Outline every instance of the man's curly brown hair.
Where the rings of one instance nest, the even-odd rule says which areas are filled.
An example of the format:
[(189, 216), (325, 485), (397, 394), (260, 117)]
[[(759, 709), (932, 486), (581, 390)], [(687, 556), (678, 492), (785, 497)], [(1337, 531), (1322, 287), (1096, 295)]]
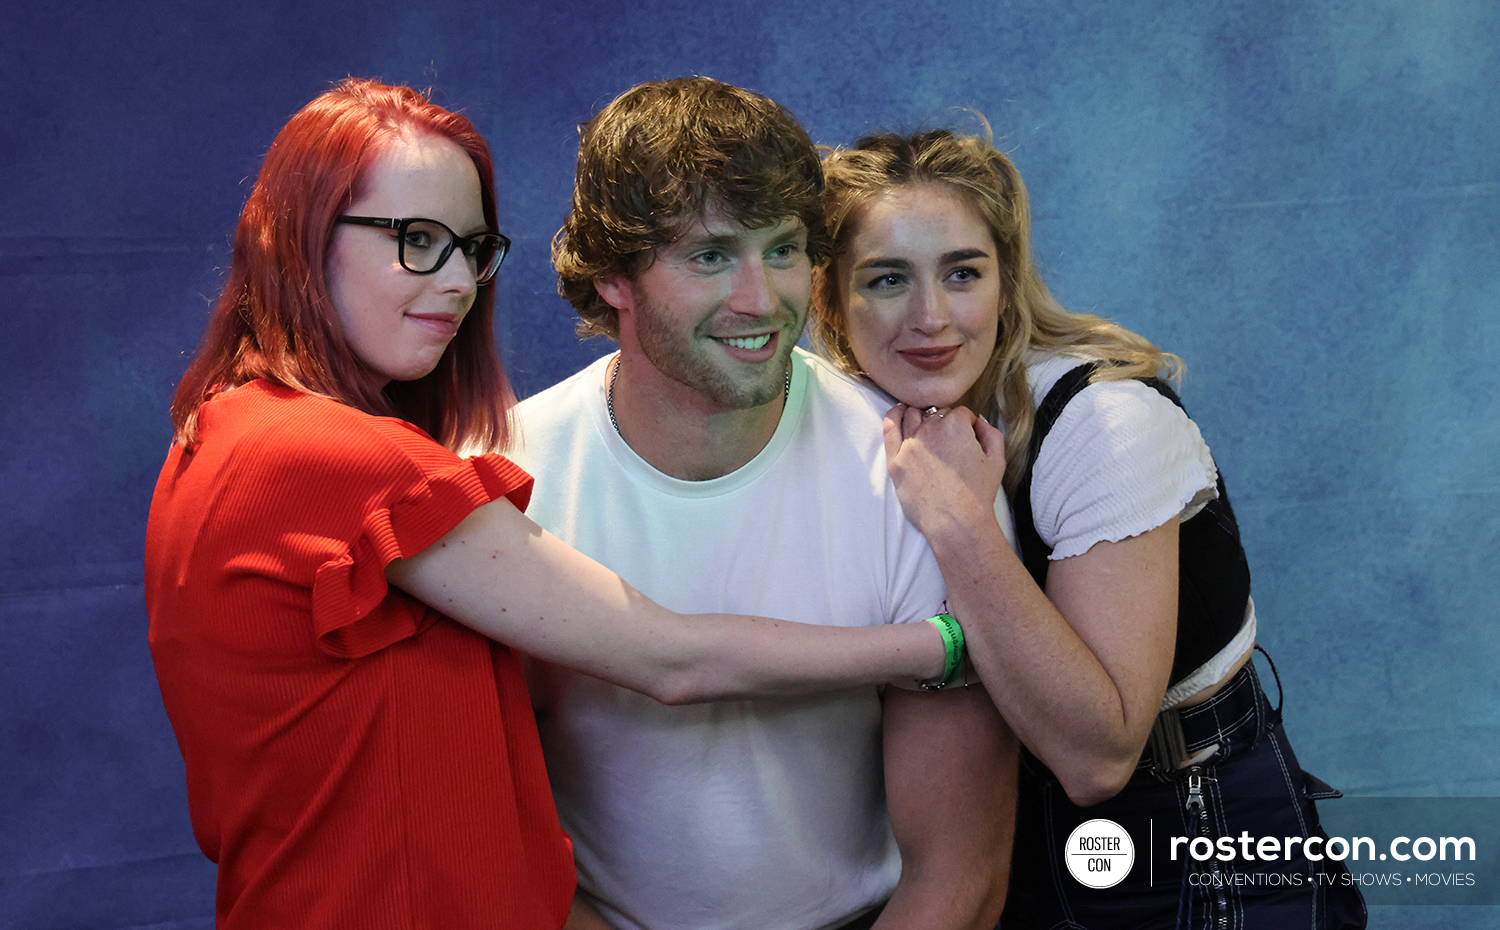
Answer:
[(787, 110), (765, 96), (705, 77), (695, 76), (640, 84), (614, 100), (580, 128), (580, 148), (571, 210), (551, 247), (561, 293), (580, 314), (579, 335), (619, 338), (618, 311), (599, 296), (593, 282), (612, 275), (632, 277), (648, 267), (657, 249), (674, 241), (691, 222), (716, 209), (749, 228), (765, 228), (792, 216), (801, 220), (808, 230), (808, 256), (818, 266), (830, 251), (820, 206), (823, 178), (817, 151), (805, 130)]

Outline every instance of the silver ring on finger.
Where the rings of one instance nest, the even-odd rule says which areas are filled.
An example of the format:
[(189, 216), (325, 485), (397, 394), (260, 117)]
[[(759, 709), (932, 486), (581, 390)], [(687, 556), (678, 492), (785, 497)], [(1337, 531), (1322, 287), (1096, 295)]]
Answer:
[(929, 406), (922, 411), (922, 418), (925, 419), (929, 417), (935, 416), (942, 419), (946, 414), (941, 413), (936, 406)]

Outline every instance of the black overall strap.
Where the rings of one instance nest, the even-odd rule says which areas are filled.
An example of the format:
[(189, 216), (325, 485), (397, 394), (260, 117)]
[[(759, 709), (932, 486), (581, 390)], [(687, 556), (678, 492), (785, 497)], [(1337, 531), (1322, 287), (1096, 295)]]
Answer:
[(1044, 542), (1036, 530), (1031, 497), (1034, 468), (1043, 442), (1068, 403), (1090, 383), (1099, 363), (1089, 362), (1069, 370), (1054, 385), (1037, 408), (1028, 447), (1024, 473), (1014, 492), (1012, 503), (1015, 524), (1022, 561), (1040, 588), (1045, 591), (1051, 547)]
[[(1179, 528), (1179, 603), (1178, 626), (1171, 682), (1176, 683), (1207, 661), (1232, 640), (1242, 623), (1250, 591), (1250, 577), (1237, 525), (1221, 473), (1217, 481), (1218, 496)], [(1090, 384), (1098, 367), (1110, 362), (1087, 362), (1061, 376), (1038, 407), (1028, 449), (1025, 470), (1012, 499), (1020, 557), (1037, 584), (1045, 591), (1051, 549), (1036, 530), (1031, 498), (1033, 471), (1043, 442), (1068, 403)], [(1158, 378), (1137, 378), (1182, 409), (1182, 401), (1167, 383)]]

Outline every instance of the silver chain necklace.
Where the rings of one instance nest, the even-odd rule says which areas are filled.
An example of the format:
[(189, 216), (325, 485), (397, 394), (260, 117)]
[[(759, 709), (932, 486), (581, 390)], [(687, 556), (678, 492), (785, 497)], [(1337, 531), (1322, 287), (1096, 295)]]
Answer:
[[(606, 395), (606, 402), (608, 417), (616, 433), (623, 439), (617, 419), (613, 399), (615, 388), (621, 365), (621, 361), (617, 358), (609, 378)], [(789, 399), (791, 379), (792, 375), (790, 359), (789, 358), (784, 383), (784, 397)]]

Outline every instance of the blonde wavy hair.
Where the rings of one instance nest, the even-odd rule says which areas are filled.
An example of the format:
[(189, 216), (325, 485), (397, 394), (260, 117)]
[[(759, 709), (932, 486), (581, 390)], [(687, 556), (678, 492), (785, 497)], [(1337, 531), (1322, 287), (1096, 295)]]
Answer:
[(1180, 359), (1120, 325), (1093, 314), (1068, 312), (1052, 297), (1035, 267), (1031, 251), (1029, 202), (1022, 179), (1009, 157), (994, 148), (987, 124), (982, 137), (960, 135), (945, 129), (927, 130), (908, 135), (878, 134), (861, 137), (852, 147), (828, 150), (823, 160), (825, 222), (833, 243), (831, 261), (815, 272), (812, 313), (813, 343), (822, 353), (851, 374), (865, 375), (851, 348), (846, 331), (848, 250), (865, 205), (890, 190), (921, 184), (942, 185), (959, 194), (990, 229), (997, 248), (1003, 299), (997, 343), (985, 369), (961, 402), (1005, 430), (1005, 491), (1012, 494), (1023, 473), (1037, 405), (1028, 384), (1023, 358), (1028, 349), (1059, 350), (1114, 363), (1099, 367), (1094, 381), (1160, 376), (1176, 380), (1184, 370)]

